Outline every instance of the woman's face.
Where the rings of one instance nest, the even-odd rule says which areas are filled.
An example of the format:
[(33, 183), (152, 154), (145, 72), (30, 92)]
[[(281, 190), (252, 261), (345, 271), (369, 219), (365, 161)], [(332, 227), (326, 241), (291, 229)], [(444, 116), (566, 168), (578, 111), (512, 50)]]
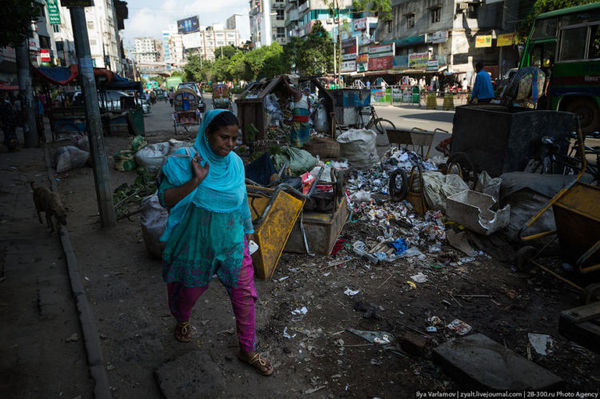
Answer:
[(223, 156), (227, 156), (234, 148), (236, 144), (238, 135), (239, 127), (238, 125), (231, 125), (229, 126), (225, 126), (211, 133), (207, 134), (207, 139), (209, 143), (211, 149), (216, 155)]

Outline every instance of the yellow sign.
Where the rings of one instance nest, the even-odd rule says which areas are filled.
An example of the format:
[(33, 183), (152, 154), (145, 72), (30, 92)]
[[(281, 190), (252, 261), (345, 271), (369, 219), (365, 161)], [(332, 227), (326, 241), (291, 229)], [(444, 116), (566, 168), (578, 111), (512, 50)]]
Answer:
[(476, 37), (476, 42), (475, 47), (477, 48), (490, 47), (492, 46), (492, 36), (490, 35), (479, 35), (477, 36)]
[(506, 46), (510, 46), (514, 44), (515, 42), (516, 37), (516, 33), (507, 33), (509, 34), (504, 34), (498, 35), (497, 40), (497, 46), (499, 47)]

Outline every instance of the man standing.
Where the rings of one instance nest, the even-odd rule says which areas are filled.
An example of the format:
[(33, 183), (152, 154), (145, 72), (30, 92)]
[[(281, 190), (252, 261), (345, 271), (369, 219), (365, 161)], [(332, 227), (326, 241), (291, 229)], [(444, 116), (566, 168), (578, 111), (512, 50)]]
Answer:
[(477, 103), (489, 103), (494, 97), (494, 92), (492, 84), (490, 75), (483, 69), (483, 62), (478, 62), (475, 67), (476, 71), (476, 78), (473, 87), (471, 99), (468, 102), (473, 103), (477, 98)]

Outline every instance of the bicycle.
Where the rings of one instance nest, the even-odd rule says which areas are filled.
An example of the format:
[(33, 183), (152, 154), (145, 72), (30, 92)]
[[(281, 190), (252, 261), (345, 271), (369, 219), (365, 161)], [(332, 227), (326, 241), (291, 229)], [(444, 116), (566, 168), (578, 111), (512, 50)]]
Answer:
[[(356, 121), (355, 127), (359, 129), (369, 129), (373, 130), (377, 133), (383, 135), (387, 135), (387, 131), (396, 129), (394, 124), (390, 120), (383, 118), (378, 117), (374, 106), (370, 105), (366, 107), (356, 107), (356, 111), (358, 116)], [(348, 126), (343, 125), (336, 123), (338, 134), (341, 134)], [(363, 112), (367, 107), (369, 111), (369, 119), (367, 123), (364, 123)]]

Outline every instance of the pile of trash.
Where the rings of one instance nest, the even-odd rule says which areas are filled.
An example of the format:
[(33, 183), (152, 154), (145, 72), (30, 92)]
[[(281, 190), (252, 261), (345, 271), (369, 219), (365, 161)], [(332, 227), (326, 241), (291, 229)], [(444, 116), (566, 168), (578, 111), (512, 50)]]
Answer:
[(168, 156), (172, 154), (180, 148), (193, 145), (192, 143), (171, 139), (167, 142), (149, 144), (143, 136), (137, 136), (132, 139), (129, 149), (119, 151), (113, 155), (115, 169), (119, 171), (131, 171), (135, 169), (139, 166), (144, 167), (149, 173), (156, 174), (165, 162)]

